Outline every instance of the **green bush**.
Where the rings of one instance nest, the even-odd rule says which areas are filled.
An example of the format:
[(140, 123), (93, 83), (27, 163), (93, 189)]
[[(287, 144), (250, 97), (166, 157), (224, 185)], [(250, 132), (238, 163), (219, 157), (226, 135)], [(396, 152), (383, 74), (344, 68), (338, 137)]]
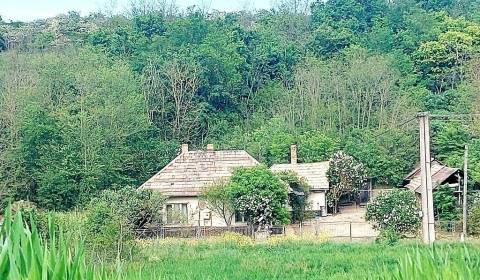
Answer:
[(285, 206), (288, 198), (287, 185), (274, 174), (265, 166), (262, 165), (254, 167), (236, 169), (230, 179), (231, 185), (230, 196), (233, 200), (235, 209), (242, 213), (251, 220), (248, 221), (253, 225), (262, 227), (274, 224), (284, 224), (289, 221), (288, 212)]
[(443, 221), (454, 221), (458, 219), (459, 211), (455, 197), (453, 188), (452, 188), (447, 185), (442, 185), (437, 188), (433, 193), (433, 200), (435, 219)]
[(401, 236), (394, 230), (389, 228), (382, 230), (376, 240), (377, 243), (381, 244), (385, 244), (391, 246), (396, 245), (399, 241)]
[(164, 198), (160, 194), (145, 190), (137, 190), (131, 187), (123, 187), (116, 190), (106, 190), (101, 193), (99, 197), (92, 199), (88, 206), (85, 220), (87, 243), (90, 249), (99, 256), (121, 258), (133, 252), (134, 248), (133, 238), (135, 229), (141, 228), (151, 224), (162, 223), (161, 211), (164, 203)]
[(401, 190), (393, 190), (395, 191), (385, 192), (376, 197), (372, 202), (367, 205), (366, 214), (366, 220), (373, 222), (375, 228), (381, 231), (387, 230), (395, 232), (400, 235), (404, 235), (408, 233), (416, 233), (420, 225), (420, 218), (419, 214), (420, 210), (414, 193), (409, 191)]
[(467, 226), (468, 224), (468, 230), (469, 234), (475, 235), (479, 235), (480, 233), (480, 205), (476, 205), (471, 209), (468, 217), (468, 221)]

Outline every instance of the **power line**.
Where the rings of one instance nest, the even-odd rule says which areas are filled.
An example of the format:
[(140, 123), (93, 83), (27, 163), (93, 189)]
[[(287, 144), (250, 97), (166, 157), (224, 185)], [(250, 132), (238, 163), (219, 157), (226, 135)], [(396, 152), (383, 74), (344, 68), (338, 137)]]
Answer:
[[(403, 122), (396, 127), (395, 128), (398, 128), (403, 126), (417, 119), (417, 116), (414, 117), (409, 119)], [(389, 128), (389, 129), (386, 130), (381, 133), (380, 133), (376, 135), (374, 135), (374, 138), (376, 138), (383, 135), (384, 134), (385, 134), (394, 128)]]
[(471, 117), (480, 117), (480, 114), (431, 114), (430, 116), (433, 120), (434, 118), (438, 119), (463, 119)]

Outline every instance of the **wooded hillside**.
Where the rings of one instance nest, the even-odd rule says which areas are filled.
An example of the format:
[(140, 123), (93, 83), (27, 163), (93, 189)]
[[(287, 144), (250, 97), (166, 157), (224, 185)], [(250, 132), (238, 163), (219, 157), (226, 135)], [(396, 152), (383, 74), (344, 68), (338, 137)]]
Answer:
[[(288, 162), (290, 144), (298, 143), (300, 162), (324, 161), (341, 148), (364, 163), (369, 173), (380, 184), (397, 185), (418, 159), (418, 131), (416, 122), (405, 123), (421, 111), (446, 114), (480, 114), (480, 0), (337, 0), (319, 1), (282, 0), (270, 11), (212, 12), (193, 7), (181, 12), (168, 1), (134, 1), (130, 9), (119, 15), (93, 14), (83, 18), (76, 12), (30, 23), (0, 21), (0, 199), (2, 203), (12, 200), (30, 200), (47, 209), (64, 210), (83, 205), (101, 190), (129, 185), (138, 186), (166, 164), (176, 155), (180, 142), (201, 148), (212, 142), (218, 148), (244, 148), (260, 161), (268, 164)], [(432, 121), (432, 146), (435, 157), (451, 166), (461, 166), (464, 144), (470, 144), (470, 175), (474, 181), (480, 181), (480, 119), (472, 117), (462, 121)]]

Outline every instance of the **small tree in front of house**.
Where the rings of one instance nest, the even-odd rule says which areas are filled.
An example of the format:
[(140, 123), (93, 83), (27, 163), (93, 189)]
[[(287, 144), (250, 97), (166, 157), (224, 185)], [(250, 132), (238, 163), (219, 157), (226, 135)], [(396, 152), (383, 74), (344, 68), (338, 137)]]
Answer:
[(393, 233), (399, 236), (402, 236), (408, 233), (416, 233), (419, 228), (421, 220), (419, 215), (420, 209), (414, 193), (406, 190), (395, 190), (380, 194), (380, 195), (367, 205), (366, 214), (366, 220), (373, 222), (374, 228), (378, 229), (382, 232), (388, 232)]
[(353, 157), (346, 154), (341, 150), (333, 155), (329, 162), (329, 168), (327, 172), (327, 177), (330, 183), (330, 189), (327, 195), (327, 199), (330, 207), (332, 207), (335, 213), (338, 211), (338, 203), (342, 195), (350, 193), (355, 193), (365, 183), (366, 177), (365, 170), (363, 164), (358, 161)]
[(235, 212), (234, 203), (231, 197), (231, 183), (227, 180), (222, 180), (206, 187), (202, 192), (201, 197), (207, 204), (209, 209), (223, 218), (227, 226), (230, 226)]
[(258, 228), (265, 228), (275, 224), (286, 224), (289, 220), (286, 205), (288, 198), (288, 194), (287, 185), (274, 174), (265, 166), (255, 166), (257, 167), (242, 168), (236, 169), (230, 179), (231, 187), (230, 192), (230, 196), (236, 210), (243, 214), (247, 219), (248, 223)]

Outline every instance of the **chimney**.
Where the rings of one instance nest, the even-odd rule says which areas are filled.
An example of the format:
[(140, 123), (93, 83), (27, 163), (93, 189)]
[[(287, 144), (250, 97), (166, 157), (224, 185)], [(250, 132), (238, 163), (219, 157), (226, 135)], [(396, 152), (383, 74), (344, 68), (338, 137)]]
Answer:
[(187, 144), (182, 144), (181, 147), (181, 152), (182, 154), (187, 153), (188, 153), (189, 149), (189, 145)]
[(298, 159), (297, 158), (297, 146), (295, 145), (291, 145), (290, 150), (291, 161), (290, 159), (291, 164), (297, 164)]
[(207, 151), (214, 151), (214, 147), (213, 144), (207, 144)]

